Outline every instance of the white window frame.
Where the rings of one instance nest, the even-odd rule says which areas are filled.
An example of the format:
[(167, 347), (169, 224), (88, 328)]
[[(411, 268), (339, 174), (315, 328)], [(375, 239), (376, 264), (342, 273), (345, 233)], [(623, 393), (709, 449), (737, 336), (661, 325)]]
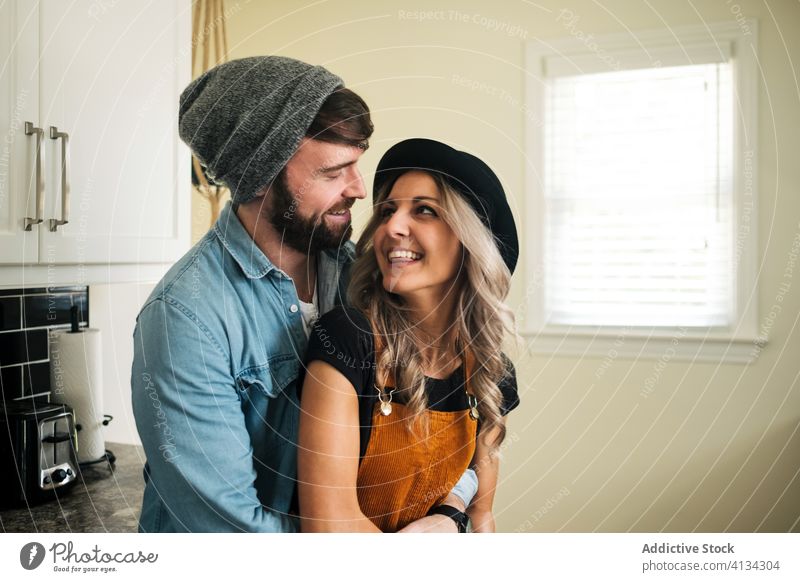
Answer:
[[(646, 358), (735, 363), (750, 363), (756, 359), (766, 343), (766, 337), (759, 335), (758, 313), (757, 160), (757, 97), (759, 74), (757, 55), (757, 21), (748, 20), (669, 29), (591, 37), (573, 29), (573, 37), (554, 41), (537, 40), (526, 43), (525, 120), (525, 169), (526, 191), (524, 216), (526, 225), (524, 255), (526, 280), (525, 291), (525, 316), (520, 326), (532, 353), (555, 355)], [(545, 321), (544, 304), (544, 192), (541, 172), (544, 167), (544, 98), (547, 69), (573, 67), (576, 74), (624, 69), (691, 64), (710, 51), (731, 56), (735, 97), (733, 181), (733, 237), (734, 262), (737, 266), (734, 323), (728, 327), (698, 328), (583, 326), (554, 325)]]

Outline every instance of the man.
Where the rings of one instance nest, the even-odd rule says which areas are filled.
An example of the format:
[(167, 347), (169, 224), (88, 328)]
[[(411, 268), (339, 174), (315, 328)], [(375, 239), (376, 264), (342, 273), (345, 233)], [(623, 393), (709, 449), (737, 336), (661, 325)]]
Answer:
[[(171, 268), (142, 307), (134, 334), (132, 397), (136, 423), (147, 457), (144, 473), (146, 483), (139, 529), (144, 532), (227, 531), (280, 532), (298, 531), (295, 517), (296, 439), (299, 411), (296, 385), (313, 318), (343, 301), (349, 265), (354, 260), (349, 208), (366, 194), (357, 166), (373, 129), (366, 103), (326, 69), (283, 57), (252, 57), (219, 65), (190, 84), (181, 95), (178, 130), (213, 179), (228, 186), (233, 197), (210, 232)], [(414, 523), (410, 529), (456, 531), (456, 523), (445, 515), (432, 515)], [(474, 495), (474, 477), (469, 470), (446, 503), (460, 507)]]

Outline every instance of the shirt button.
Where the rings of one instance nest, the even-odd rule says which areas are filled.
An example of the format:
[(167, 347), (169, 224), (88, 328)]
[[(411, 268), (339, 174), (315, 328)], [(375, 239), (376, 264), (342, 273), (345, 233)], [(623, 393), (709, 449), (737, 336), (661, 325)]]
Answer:
[(292, 304), (290, 307), (290, 310), (292, 313), (296, 313), (298, 310), (299, 309), (297, 305), (296, 304)]

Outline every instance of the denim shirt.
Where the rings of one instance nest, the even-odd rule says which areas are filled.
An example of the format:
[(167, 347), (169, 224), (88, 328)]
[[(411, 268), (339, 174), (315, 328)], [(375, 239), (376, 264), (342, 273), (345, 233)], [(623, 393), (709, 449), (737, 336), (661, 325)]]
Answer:
[[(137, 318), (131, 383), (134, 414), (147, 459), (143, 474), (146, 482), (139, 530), (145, 532), (215, 531), (288, 532), (298, 530), (298, 520), (288, 514), (295, 489), (299, 405), (295, 383), (308, 345), (294, 282), (266, 258), (245, 230), (229, 202), (208, 234), (171, 268), (147, 300)], [(318, 258), (317, 287), (320, 314), (343, 301), (343, 282), (355, 254), (351, 241), (339, 249), (321, 253)]]

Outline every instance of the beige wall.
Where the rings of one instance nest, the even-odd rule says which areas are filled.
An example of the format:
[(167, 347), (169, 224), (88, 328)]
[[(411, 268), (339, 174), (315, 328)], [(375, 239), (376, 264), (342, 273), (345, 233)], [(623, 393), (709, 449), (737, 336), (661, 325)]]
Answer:
[[(797, 433), (800, 417), (800, 339), (796, 326), (800, 305), (800, 274), (798, 270), (760, 357), (753, 365), (689, 364), (672, 360), (662, 372), (651, 396), (644, 400), (639, 393), (657, 361), (616, 359), (607, 369), (599, 358), (517, 356), (522, 404), (512, 416), (495, 507), (500, 531), (800, 531), (800, 437)], [(480, 156), (495, 169), (513, 198), (512, 205), (519, 218), (525, 205), (523, 145), (523, 49), (525, 40), (565, 38), (570, 34), (557, 19), (561, 9), (568, 9), (581, 18), (572, 28), (593, 35), (733, 20), (738, 12), (758, 19), (760, 30), (759, 57), (763, 80), (759, 94), (759, 304), (762, 321), (779, 292), (794, 237), (800, 235), (800, 163), (800, 96), (794, 63), (800, 63), (800, 6), (793, 0), (693, 2), (615, 0), (593, 1), (481, 2), (442, 0), (435, 3), (330, 1), (302, 7), (293, 1), (226, 1), (232, 57), (278, 53), (327, 66), (369, 102), (377, 130), (361, 167), (368, 184), (381, 153), (396, 140), (413, 136), (435, 137)], [(522, 310), (525, 272), (518, 270), (510, 305)], [(406, 14), (420, 10), (444, 11), (431, 21), (412, 20)], [(468, 90), (457, 79), (477, 80), (493, 90)], [(357, 224), (362, 226), (370, 205), (356, 206)], [(482, 16), (502, 23), (498, 31), (481, 24)], [(198, 209), (193, 221), (203, 222)], [(523, 240), (526, 224), (519, 224)]]

